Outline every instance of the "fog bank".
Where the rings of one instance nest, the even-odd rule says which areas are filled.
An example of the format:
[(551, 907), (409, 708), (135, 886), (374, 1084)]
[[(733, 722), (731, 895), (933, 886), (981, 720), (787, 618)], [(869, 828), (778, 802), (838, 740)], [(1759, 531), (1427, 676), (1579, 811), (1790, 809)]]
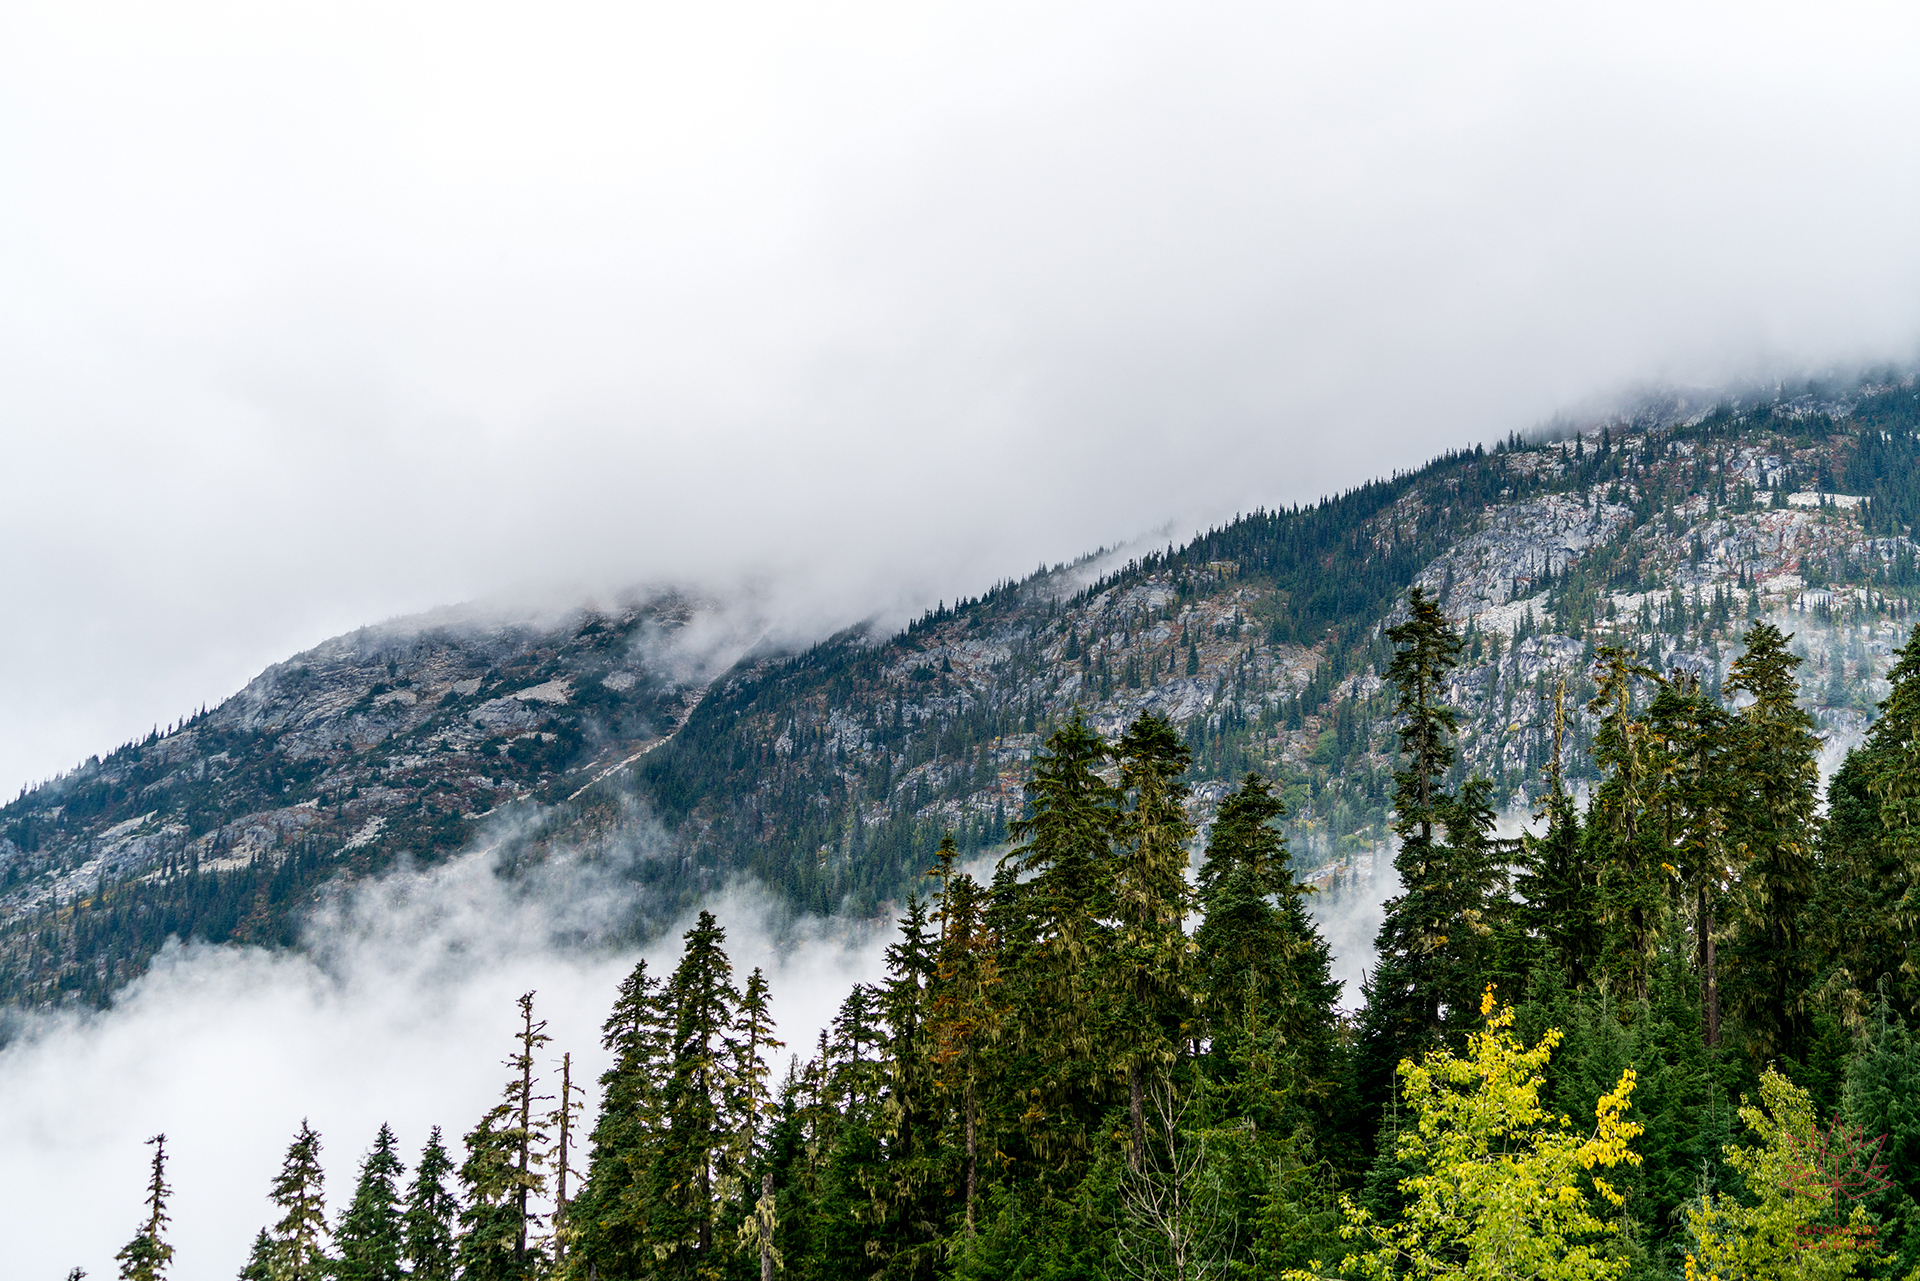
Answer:
[(771, 584), (818, 626), (915, 609), (1149, 530), (1188, 531), (1260, 504), (1301, 501), (1655, 381), (1700, 385), (1914, 356), (1920, 322), (1920, 160), (1909, 133), (1920, 112), (1920, 14), (1895, 6), (1652, 5), (1119, 3), (548, 5), (538, 12), (431, 0), (276, 5), (25, 0), (9, 5), (0, 65), (0, 569), (11, 624), (0, 632), (0, 787), (42, 777), (230, 692), (268, 663), (363, 622), (502, 590), (580, 590), (662, 579)]
[[(587, 1085), (586, 1128), (599, 1104), (596, 1079), (607, 1063), (598, 1038), (619, 982), (643, 953), (655, 973), (672, 971), (684, 922), (642, 953), (594, 948), (592, 938), (629, 906), (618, 869), (559, 859), (517, 883), (494, 876), (491, 853), (481, 851), (423, 873), (401, 873), (364, 885), (310, 923), (303, 953), (197, 945), (169, 947), (105, 1014), (38, 1018), (0, 1056), (1, 1250), (9, 1277), (60, 1277), (77, 1264), (98, 1278), (117, 1274), (112, 1258), (140, 1224), (149, 1134), (167, 1133), (175, 1277), (229, 1277), (241, 1267), (256, 1231), (275, 1217), (265, 1195), (296, 1127), (306, 1117), (322, 1136), (330, 1205), (336, 1213), (350, 1195), (359, 1162), (382, 1122), (392, 1123), (410, 1168), (435, 1123), (458, 1162), (460, 1138), (500, 1096), (516, 1023), (514, 998), (530, 989), (554, 1039), (544, 1057), (556, 1080), (560, 1053), (573, 1052), (575, 1080)], [(708, 904), (725, 927), (739, 983), (756, 964), (769, 973), (779, 1034), (792, 1050), (808, 1051), (851, 985), (879, 977), (884, 937), (841, 924), (806, 922), (774, 932), (769, 900), (743, 889)]]

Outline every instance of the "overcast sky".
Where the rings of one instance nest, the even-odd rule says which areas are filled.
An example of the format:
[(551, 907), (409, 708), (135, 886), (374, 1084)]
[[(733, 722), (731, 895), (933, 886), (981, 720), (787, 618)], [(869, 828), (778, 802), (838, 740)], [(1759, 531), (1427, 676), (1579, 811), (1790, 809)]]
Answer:
[(10, 789), (226, 694), (265, 664), (363, 621), (501, 590), (583, 591), (644, 578), (770, 581), (825, 621), (914, 608), (1145, 530), (1185, 531), (1262, 503), (1302, 500), (1662, 379), (1697, 384), (1868, 360), (1912, 360), (1920, 334), (1920, 18), (1908, 5), (1044, 4), (356, 4), (59, 3), (0, 4), (0, 778)]

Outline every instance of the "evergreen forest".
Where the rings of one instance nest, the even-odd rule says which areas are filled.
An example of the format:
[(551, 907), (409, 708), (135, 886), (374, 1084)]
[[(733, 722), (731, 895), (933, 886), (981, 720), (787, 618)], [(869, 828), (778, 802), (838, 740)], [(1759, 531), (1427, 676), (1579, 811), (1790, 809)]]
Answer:
[[(1193, 746), (1166, 718), (1143, 712), (1114, 735), (1069, 716), (1034, 757), (998, 862), (969, 859), (956, 839), (942, 841), (898, 921), (882, 983), (854, 986), (815, 1045), (784, 1046), (764, 974), (734, 972), (721, 922), (701, 912), (670, 974), (637, 966), (610, 999), (595, 1110), (526, 994), (511, 1026), (499, 1104), (412, 1155), (383, 1127), (337, 1215), (327, 1215), (317, 1135), (303, 1123), (292, 1139), (243, 1278), (249, 1281), (840, 1280), (1398, 1277), (1920, 1278), (1920, 973), (1920, 634), (1903, 645), (1872, 727), (1823, 790), (1791, 636), (1753, 620), (1723, 682), (1656, 665), (1623, 644), (1596, 647), (1578, 708), (1559, 684), (1530, 835), (1497, 836), (1493, 781), (1460, 768), (1454, 677), (1467, 644), (1434, 597), (1414, 587), (1391, 616), (1381, 653), (1396, 738), (1389, 811), (1401, 891), (1387, 903), (1367, 984), (1344, 1002), (1286, 835), (1287, 799), (1262, 772), (1247, 772), (1195, 830)], [(164, 1141), (156, 1140), (142, 1225), (119, 1258), (125, 1279), (170, 1276)], [(1580, 711), (1594, 719), (1592, 780), (1576, 789), (1564, 774), (1565, 728)]]

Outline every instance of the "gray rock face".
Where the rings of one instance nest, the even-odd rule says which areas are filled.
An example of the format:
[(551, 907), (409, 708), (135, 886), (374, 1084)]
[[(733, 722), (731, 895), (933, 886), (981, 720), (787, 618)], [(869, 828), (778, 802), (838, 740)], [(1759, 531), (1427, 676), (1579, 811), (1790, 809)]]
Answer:
[[(403, 852), (426, 858), (459, 847), (470, 835), (469, 820), (508, 803), (564, 794), (574, 779), (668, 735), (697, 703), (703, 687), (688, 688), (648, 665), (704, 607), (675, 595), (638, 599), (615, 609), (508, 618), (446, 612), (366, 628), (328, 641), (267, 670), (219, 707), (169, 732), (95, 760), (7, 806), (0, 855), (0, 924), (84, 905), (109, 885), (277, 866), (300, 854), (338, 863), (340, 871), (378, 866)], [(0, 969), (22, 961), (0, 937)], [(593, 688), (592, 700), (576, 698), (575, 686)]]
[[(1552, 443), (1476, 456), (1406, 478), (1338, 533), (1342, 555), (1321, 548), (1325, 577), (1188, 553), (1121, 566), (1114, 554), (1042, 573), (886, 638), (856, 628), (801, 654), (770, 654), (707, 605), (664, 594), (610, 608), (510, 617), (454, 610), (357, 630), (268, 669), (218, 708), (165, 735), (126, 747), (0, 809), (0, 997), (29, 1002), (102, 999), (159, 945), (163, 920), (187, 920), (206, 937), (285, 942), (290, 918), (331, 879), (371, 874), (401, 856), (433, 858), (461, 847), (502, 811), (524, 819), (526, 859), (552, 841), (606, 849), (637, 840), (636, 814), (671, 828), (647, 872), (678, 903), (745, 871), (816, 910), (878, 905), (910, 882), (928, 842), (949, 828), (980, 848), (1000, 839), (1023, 805), (1023, 782), (1049, 731), (1077, 713), (1111, 739), (1143, 712), (1165, 716), (1194, 748), (1192, 817), (1200, 824), (1250, 769), (1280, 785), (1296, 854), (1330, 884), (1364, 866), (1387, 836), (1396, 754), (1393, 690), (1384, 683), (1392, 600), (1411, 582), (1436, 593), (1467, 641), (1448, 693), (1458, 713), (1461, 769), (1491, 778), (1500, 802), (1525, 809), (1539, 793), (1561, 708), (1567, 777), (1592, 780), (1591, 657), (1600, 644), (1626, 645), (1652, 665), (1720, 683), (1752, 618), (1775, 617), (1796, 634), (1804, 693), (1838, 751), (1862, 734), (1920, 590), (1920, 546), (1864, 503), (1833, 501), (1850, 459), (1870, 438), (1846, 405), (1769, 407), (1752, 422), (1706, 433), (1704, 411), (1672, 403)], [(131, 924), (90, 952), (77, 925), (105, 899)]]

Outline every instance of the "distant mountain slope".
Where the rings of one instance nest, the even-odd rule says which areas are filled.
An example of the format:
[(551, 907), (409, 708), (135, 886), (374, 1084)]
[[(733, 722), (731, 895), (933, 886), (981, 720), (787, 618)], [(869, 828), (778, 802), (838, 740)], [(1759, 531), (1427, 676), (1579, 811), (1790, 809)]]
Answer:
[(1564, 680), (1569, 774), (1589, 773), (1586, 663), (1598, 643), (1628, 643), (1652, 661), (1720, 681), (1748, 618), (1785, 612), (1811, 662), (1803, 671), (1808, 700), (1838, 742), (1861, 731), (1920, 589), (1920, 397), (1910, 379), (1702, 408), (1658, 404), (1554, 440), (1463, 452), (1306, 508), (1257, 512), (1189, 542), (1112, 565), (1094, 557), (940, 608), (893, 637), (855, 628), (796, 655), (749, 652), (717, 678), (702, 662), (749, 647), (692, 650), (681, 642), (708, 608), (677, 595), (512, 622), (446, 615), (362, 630), (271, 669), (215, 711), (95, 762), (0, 809), (0, 997), (13, 1002), (102, 1001), (170, 935), (290, 943), (300, 907), (338, 878), (372, 875), (398, 857), (441, 858), (486, 833), (522, 861), (557, 843), (609, 849), (644, 838), (669, 850), (633, 865), (647, 888), (637, 932), (735, 875), (759, 877), (799, 910), (875, 912), (916, 880), (943, 830), (974, 850), (997, 844), (1020, 807), (1023, 771), (1048, 730), (1078, 709), (1109, 733), (1145, 709), (1171, 716), (1195, 750), (1199, 817), (1247, 769), (1281, 780), (1299, 851), (1325, 875), (1385, 838), (1393, 743), (1382, 628), (1412, 582), (1434, 590), (1467, 631), (1469, 661), (1456, 673), (1465, 771), (1486, 773), (1504, 802), (1525, 805), (1552, 747), (1555, 691)]

